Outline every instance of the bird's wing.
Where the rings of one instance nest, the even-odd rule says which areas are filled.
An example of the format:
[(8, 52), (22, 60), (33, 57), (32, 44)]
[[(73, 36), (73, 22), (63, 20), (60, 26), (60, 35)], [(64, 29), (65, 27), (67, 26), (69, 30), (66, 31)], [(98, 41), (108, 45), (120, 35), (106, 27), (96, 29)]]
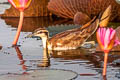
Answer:
[(99, 20), (97, 19), (93, 22), (94, 19), (91, 20), (91, 21), (79, 28), (69, 30), (62, 32), (58, 34), (57, 34), (50, 39), (49, 38), (49, 42), (54, 46), (52, 47), (80, 47), (80, 45), (84, 43), (96, 30), (98, 27)]

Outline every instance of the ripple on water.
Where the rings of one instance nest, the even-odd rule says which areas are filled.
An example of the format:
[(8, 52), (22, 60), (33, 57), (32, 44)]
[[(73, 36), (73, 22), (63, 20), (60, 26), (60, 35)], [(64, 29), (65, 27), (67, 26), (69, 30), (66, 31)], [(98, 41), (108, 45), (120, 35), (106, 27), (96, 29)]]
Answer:
[[(31, 32), (22, 32), (20, 38), (19, 43), (21, 46), (19, 47), (21, 52), (21, 56), (19, 52), (17, 53), (15, 49), (13, 48), (7, 48), (5, 47), (11, 46), (14, 36), (16, 32), (16, 28), (12, 28), (10, 24), (10, 22), (9, 25), (6, 25), (5, 21), (1, 19), (0, 20), (0, 36), (3, 38), (0, 38), (0, 44), (4, 45), (3, 46), (3, 48), (0, 52), (0, 74), (7, 74), (2, 76), (3, 79), (0, 78), (0, 80), (3, 80), (4, 80), (4, 78), (8, 79), (7, 76), (11, 75), (15, 78), (19, 76), (23, 76), (25, 75), (12, 75), (15, 74), (22, 74), (32, 69), (36, 70), (41, 68), (43, 67), (38, 66), (38, 64), (42, 64), (49, 67), (46, 68), (51, 69), (61, 69), (73, 71), (80, 75), (74, 80), (106, 80), (101, 78), (103, 77), (101, 76), (102, 72), (103, 59), (104, 59), (103, 53), (97, 53), (93, 54), (89, 53), (85, 50), (77, 49), (78, 50), (62, 51), (53, 51), (52, 53), (48, 64), (47, 63), (43, 58), (43, 50), (42, 46), (39, 45), (43, 45), (42, 44), (41, 40), (37, 41), (39, 40), (28, 38), (24, 38)], [(118, 66), (119, 64), (120, 54), (119, 51), (116, 55), (114, 54), (109, 55), (108, 67), (107, 72), (107, 80), (119, 80), (120, 78), (120, 69)], [(5, 9), (10, 7), (10, 5), (4, 4), (0, 4), (0, 13), (3, 13)], [(31, 19), (31, 21), (39, 22), (39, 19)], [(27, 27), (26, 30), (30, 29), (29, 28), (29, 26), (24, 26), (24, 28)], [(39, 78), (38, 74), (37, 76), (32, 76), (32, 77)], [(8, 1), (6, 0), (0, 0), (0, 2), (3, 1)], [(8, 22), (11, 20), (10, 18), (8, 21)], [(36, 23), (34, 24), (39, 24), (40, 23)], [(69, 74), (69, 75), (71, 74), (67, 73), (65, 74)], [(70, 78), (69, 76), (66, 78)], [(31, 74), (30, 77), (32, 80), (31, 76)], [(57, 80), (60, 78), (56, 77), (59, 78), (55, 80)], [(27, 21), (29, 19), (28, 17)], [(12, 20), (16, 20), (14, 19), (12, 19)], [(14, 23), (13, 21), (12, 25)], [(35, 26), (34, 30), (36, 28)], [(40, 71), (36, 72), (39, 73), (39, 72)], [(59, 76), (59, 74), (56, 75)], [(28, 78), (26, 77), (25, 77), (26, 79)], [(36, 26), (39, 27), (38, 25)], [(12, 77), (11, 79), (13, 80)], [(30, 22), (29, 20), (28, 22)], [(58, 26), (57, 28), (59, 28)], [(33, 31), (32, 29), (31, 31)], [(63, 71), (62, 73), (64, 73)], [(22, 77), (18, 77), (20, 78)]]

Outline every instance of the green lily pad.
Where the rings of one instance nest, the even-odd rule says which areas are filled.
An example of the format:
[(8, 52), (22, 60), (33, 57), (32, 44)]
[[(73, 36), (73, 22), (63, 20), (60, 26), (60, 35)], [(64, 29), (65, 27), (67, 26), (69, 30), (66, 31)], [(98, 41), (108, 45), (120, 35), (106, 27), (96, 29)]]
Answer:
[(16, 75), (12, 74), (2, 75), (0, 76), (0, 80), (9, 80), (7, 79), (12, 80), (68, 80), (75, 79), (77, 76), (78, 75), (74, 72), (66, 70), (56, 70), (52, 69), (54, 70), (38, 70), (30, 71), (29, 74), (20, 75)]

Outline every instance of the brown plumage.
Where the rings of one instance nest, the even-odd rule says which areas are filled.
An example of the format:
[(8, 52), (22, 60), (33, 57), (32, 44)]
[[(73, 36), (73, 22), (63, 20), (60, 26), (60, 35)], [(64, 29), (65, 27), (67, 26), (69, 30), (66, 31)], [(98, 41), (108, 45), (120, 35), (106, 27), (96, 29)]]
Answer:
[(48, 48), (50, 50), (62, 50), (75, 49), (80, 47), (91, 35), (95, 32), (98, 27), (99, 21), (99, 19), (97, 19), (93, 18), (91, 21), (79, 28), (69, 30), (59, 33), (52, 37), (53, 38), (48, 39), (48, 34), (49, 34), (47, 30), (43, 29), (40, 28), (36, 30), (33, 34), (34, 36), (38, 36), (42, 38), (43, 43), (43, 47), (46, 48)]
[(75, 49), (81, 46), (91, 35), (95, 32), (98, 27), (98, 23), (99, 23), (98, 19), (96, 20), (95, 21), (95, 22), (88, 24), (88, 26), (84, 28), (83, 28), (85, 25), (79, 28), (74, 29), (65, 31), (61, 33), (57, 34), (47, 41), (51, 42), (49, 43), (53, 45), (52, 48), (57, 48), (55, 49), (59, 48), (63, 49), (61, 48), (68, 49)]
[(105, 11), (104, 11), (102, 16), (101, 17), (100, 25), (98, 26), (103, 27), (107, 27), (108, 24), (110, 19), (111, 13), (111, 9), (112, 11), (111, 7), (112, 8), (110, 4)]
[[(110, 16), (109, 15), (111, 12), (111, 6), (109, 6), (104, 12), (101, 16), (101, 17), (102, 18), (98, 19), (95, 17), (87, 23), (81, 27), (69, 30), (67, 30), (63, 32), (59, 33), (55, 35), (51, 38), (49, 38), (49, 34), (47, 30), (39, 28), (40, 29), (35, 30), (35, 33), (34, 31), (33, 36), (38, 36), (42, 38), (43, 46), (44, 48), (48, 48), (50, 50), (65, 50), (72, 49), (76, 49), (82, 46), (87, 40), (97, 29), (99, 25), (103, 26), (107, 26), (109, 19)], [(91, 42), (89, 43), (93, 44), (95, 43)]]

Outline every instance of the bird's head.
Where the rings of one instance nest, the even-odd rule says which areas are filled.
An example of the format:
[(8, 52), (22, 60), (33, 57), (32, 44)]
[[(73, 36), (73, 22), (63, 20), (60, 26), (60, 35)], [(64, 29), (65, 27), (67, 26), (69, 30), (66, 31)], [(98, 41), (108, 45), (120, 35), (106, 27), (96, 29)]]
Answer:
[(37, 29), (31, 34), (27, 36), (30, 37), (36, 36), (41, 38), (45, 37), (48, 38), (49, 33), (46, 29), (42, 28), (39, 28)]

